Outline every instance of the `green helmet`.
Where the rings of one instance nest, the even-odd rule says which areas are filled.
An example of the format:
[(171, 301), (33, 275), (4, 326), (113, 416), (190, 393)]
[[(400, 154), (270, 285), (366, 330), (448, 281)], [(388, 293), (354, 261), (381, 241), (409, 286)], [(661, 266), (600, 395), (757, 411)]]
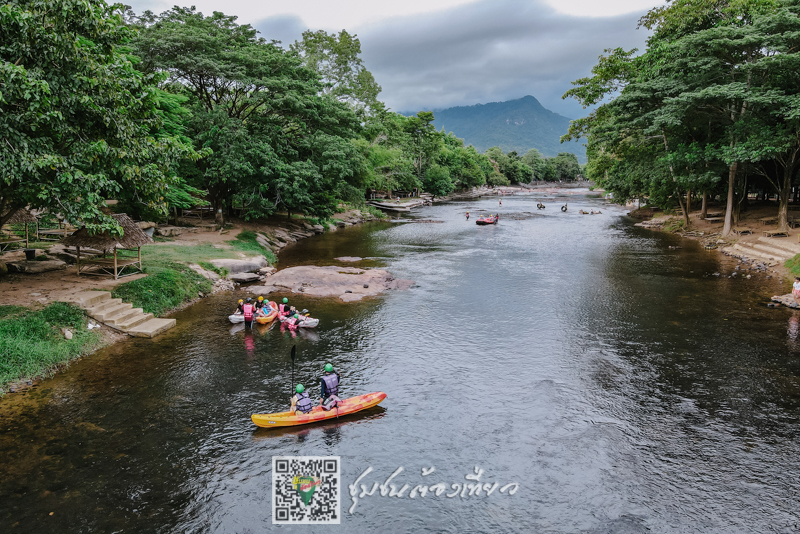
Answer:
[(286, 298), (284, 297), (282, 301), (284, 304), (288, 303), (288, 298)]
[(328, 363), (324, 366), (325, 372), (333, 372), (333, 368), (332, 364)]
[(297, 319), (298, 317), (299, 319), (299, 315), (295, 313), (293, 316), (293, 317)]
[(303, 393), (304, 389), (305, 389), (303, 385), (302, 384), (298, 384), (295, 389), (297, 393)]

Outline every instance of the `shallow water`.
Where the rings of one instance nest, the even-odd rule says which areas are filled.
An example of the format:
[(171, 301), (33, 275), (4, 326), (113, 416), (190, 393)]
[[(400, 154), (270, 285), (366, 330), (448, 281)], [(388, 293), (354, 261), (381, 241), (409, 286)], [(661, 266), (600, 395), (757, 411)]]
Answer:
[[(341, 230), (286, 247), (279, 265), (336, 264), (335, 256), (361, 256), (360, 266), (378, 266), (417, 283), (413, 288), (355, 304), (290, 296), (294, 304), (322, 320), (316, 331), (294, 336), (273, 326), (242, 332), (225, 321), (239, 294), (214, 296), (177, 315), (178, 327), (154, 340), (130, 340), (87, 358), (28, 392), (0, 399), (0, 532), (259, 532), (271, 528), (271, 460), (274, 455), (341, 456), (343, 487), (371, 468), (360, 484), (382, 482), (401, 465), (395, 484), (462, 484), (478, 465), (484, 482), (518, 483), (515, 495), (397, 497), (365, 495), (349, 513), (353, 501), (344, 487), (340, 527), (288, 527), (290, 531), (404, 532), (433, 531), (512, 532), (784, 532), (797, 530), (800, 457), (800, 315), (787, 309), (766, 309), (767, 298), (790, 285), (761, 275), (729, 278), (737, 262), (689, 241), (636, 228), (620, 208), (578, 194), (546, 201), (546, 210), (536, 210), (537, 196), (518, 196), (445, 204), (414, 211), (413, 217), (443, 223), (379, 223)], [(315, 385), (324, 362), (332, 361), (342, 375), (345, 396), (380, 390), (389, 396), (378, 408), (333, 422), (285, 430), (255, 429), (249, 414), (286, 410), (292, 379), (289, 350), (297, 345), (295, 381)], [(478, 227), (473, 221), (484, 209), (502, 214), (498, 226)], [(602, 215), (578, 215), (580, 209), (602, 209)], [(568, 198), (569, 212), (557, 209)]]

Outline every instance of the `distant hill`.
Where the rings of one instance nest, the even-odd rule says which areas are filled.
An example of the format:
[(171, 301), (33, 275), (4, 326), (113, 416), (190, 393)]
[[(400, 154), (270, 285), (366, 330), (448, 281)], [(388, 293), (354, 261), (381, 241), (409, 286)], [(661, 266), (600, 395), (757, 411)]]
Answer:
[(464, 139), (466, 144), (473, 144), (480, 152), (497, 145), (505, 152), (515, 150), (522, 156), (529, 148), (536, 148), (546, 157), (554, 157), (560, 152), (570, 152), (576, 154), (581, 164), (586, 162), (585, 147), (578, 142), (561, 144), (559, 140), (568, 131), (570, 119), (548, 110), (533, 96), (527, 96), (516, 100), (450, 108), (434, 112), (435, 119), (434, 124), (439, 131), (443, 126), (446, 132), (452, 131), (457, 137)]

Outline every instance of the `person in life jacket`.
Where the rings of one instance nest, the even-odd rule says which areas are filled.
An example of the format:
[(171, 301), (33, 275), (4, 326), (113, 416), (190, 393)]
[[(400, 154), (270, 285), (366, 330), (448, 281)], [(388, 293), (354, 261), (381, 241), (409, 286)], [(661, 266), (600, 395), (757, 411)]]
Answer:
[(284, 323), (285, 324), (292, 330), (293, 330), (297, 329), (299, 324), (301, 320), (299, 315), (295, 313), (295, 314), (286, 319)]
[(254, 304), (255, 306), (256, 311), (261, 310), (265, 302), (263, 296), (259, 296)]
[(247, 300), (243, 306), (242, 309), (244, 317), (245, 323), (252, 323), (254, 315), (255, 308), (251, 302), (252, 300), (251, 298), (247, 298)]
[(295, 389), (296, 393), (291, 399), (291, 411), (298, 415), (310, 413), (313, 408), (313, 403), (310, 398), (308, 393), (304, 391), (305, 389), (302, 384), (298, 384)]
[(332, 364), (327, 363), (324, 368), (324, 374), (321, 379), (321, 394), (320, 403), (326, 411), (338, 406), (341, 400), (338, 396), (339, 391), (340, 377), (334, 370)]
[(288, 298), (283, 298), (282, 302), (279, 306), (279, 311), (281, 316), (287, 316), (294, 313), (294, 307), (289, 306), (288, 302)]
[(467, 211), (466, 214), (466, 220), (469, 220), (470, 216), (469, 211)]
[(235, 310), (234, 314), (242, 314), (243, 312), (243, 304), (244, 302), (241, 298), (238, 302), (236, 312)]

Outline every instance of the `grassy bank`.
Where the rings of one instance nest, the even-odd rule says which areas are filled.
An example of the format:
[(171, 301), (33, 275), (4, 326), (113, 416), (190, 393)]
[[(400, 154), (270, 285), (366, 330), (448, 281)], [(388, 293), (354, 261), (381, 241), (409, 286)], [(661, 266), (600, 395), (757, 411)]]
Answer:
[(255, 233), (246, 230), (238, 234), (236, 238), (226, 243), (232, 248), (222, 249), (207, 243), (192, 245), (174, 245), (163, 243), (156, 245), (148, 245), (142, 248), (144, 270), (149, 276), (118, 286), (112, 293), (113, 298), (120, 298), (156, 316), (162, 316), (179, 307), (198, 298), (198, 293), (208, 294), (212, 289), (212, 283), (188, 267), (185, 263), (195, 263), (221, 274), (225, 274), (208, 263), (211, 259), (238, 258), (238, 251), (250, 255), (264, 255), (270, 264), (276, 261), (274, 253), (258, 244)]
[(784, 266), (791, 272), (792, 276), (800, 276), (800, 254), (793, 257), (785, 262)]
[[(21, 306), (0, 306), (0, 394), (7, 392), (7, 384), (19, 380), (51, 375), (58, 367), (95, 350), (102, 345), (102, 336), (99, 330), (89, 331), (86, 326), (87, 320), (82, 310), (74, 305), (57, 302), (35, 312)], [(66, 340), (60, 328), (68, 328), (73, 334), (72, 340)]]

